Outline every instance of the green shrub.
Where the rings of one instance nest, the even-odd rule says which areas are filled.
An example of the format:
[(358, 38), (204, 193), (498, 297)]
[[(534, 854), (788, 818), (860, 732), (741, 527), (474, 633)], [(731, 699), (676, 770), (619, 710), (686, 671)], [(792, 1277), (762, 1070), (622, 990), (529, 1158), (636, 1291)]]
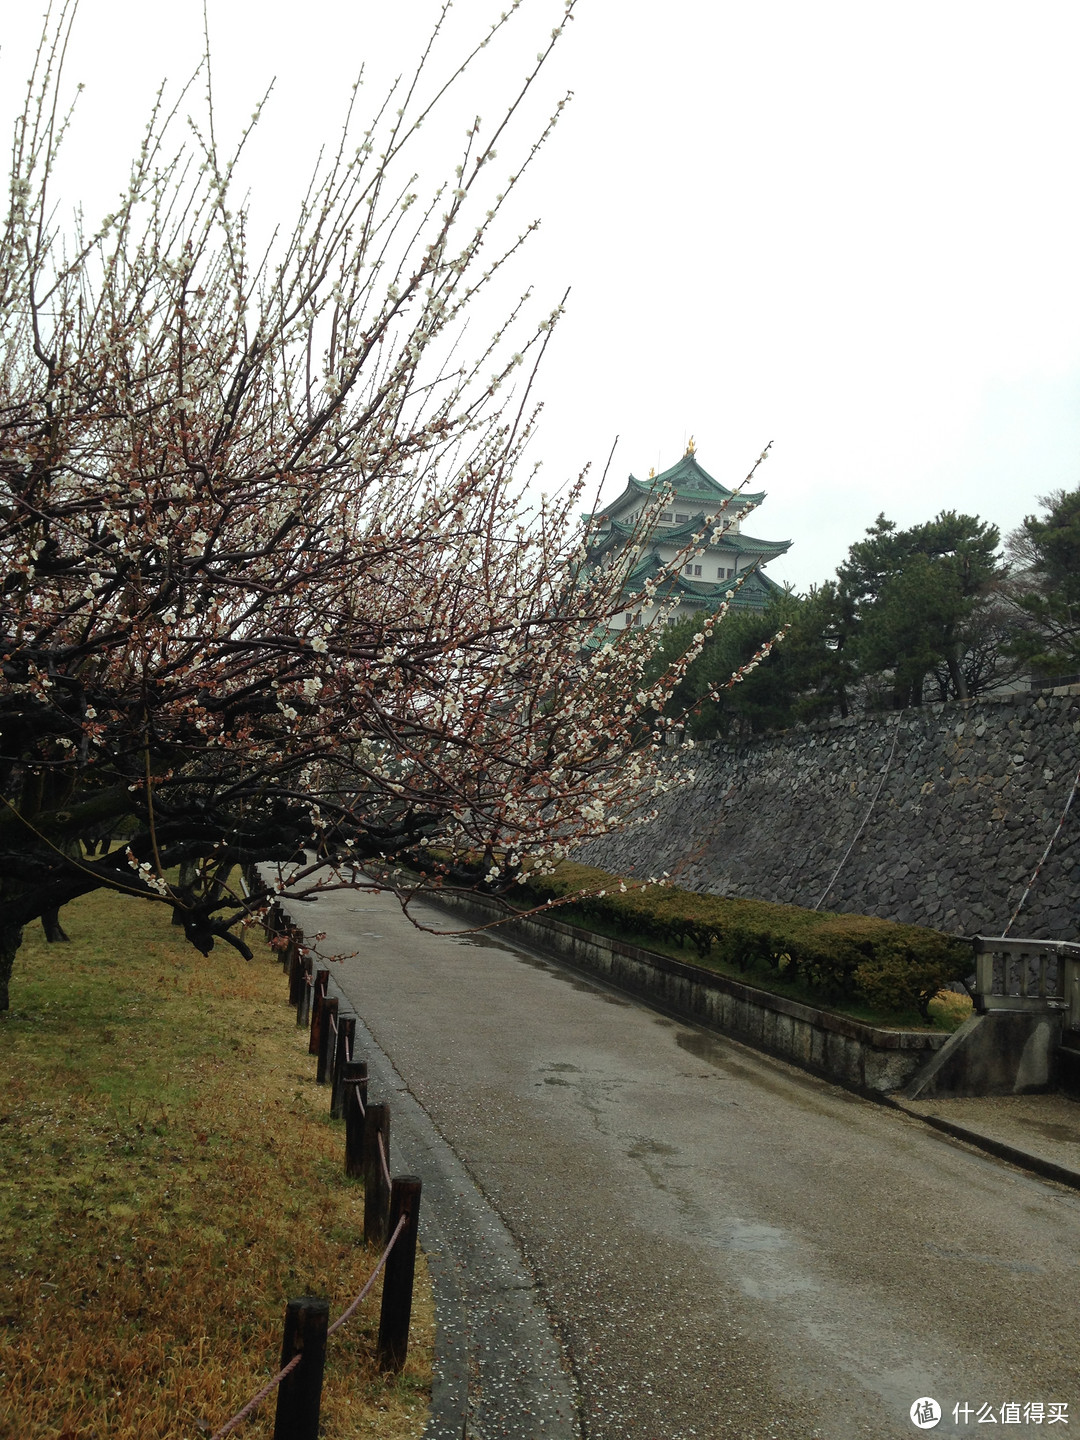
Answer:
[(854, 979), (858, 992), (872, 1005), (878, 1008), (895, 1011), (916, 1009), (929, 1024), (931, 1020), (929, 1003), (949, 983), (967, 973), (971, 960), (957, 972), (955, 967), (932, 955), (914, 955), (897, 951), (881, 953), (863, 963), (855, 972)]
[(744, 972), (755, 965), (770, 968), (786, 980), (796, 980), (828, 1002), (861, 1000), (876, 1008), (901, 1013), (916, 1010), (929, 1022), (928, 1003), (944, 985), (969, 973), (973, 960), (967, 942), (928, 928), (859, 915), (826, 913), (763, 901), (706, 895), (666, 886), (644, 886), (590, 867), (564, 863), (550, 876), (530, 876), (514, 895), (532, 906), (561, 900), (583, 919), (685, 949), (688, 942), (703, 960), (710, 957)]

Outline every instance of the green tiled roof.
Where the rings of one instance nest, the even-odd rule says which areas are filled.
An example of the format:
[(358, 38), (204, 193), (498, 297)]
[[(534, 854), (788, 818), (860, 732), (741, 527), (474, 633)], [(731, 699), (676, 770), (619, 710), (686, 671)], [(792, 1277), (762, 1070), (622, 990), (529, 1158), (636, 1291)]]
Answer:
[[(771, 541), (755, 538), (730, 529), (714, 543), (706, 543), (708, 552), (725, 549), (741, 554), (760, 555), (768, 560), (783, 554), (791, 547), (791, 540)], [(640, 544), (654, 551), (662, 544), (672, 544), (679, 549), (689, 545), (693, 536), (706, 528), (706, 517), (700, 513), (682, 525), (668, 525), (657, 527), (648, 535), (640, 538)], [(610, 550), (622, 548), (634, 533), (636, 527), (632, 524), (609, 519), (589, 548), (592, 555), (596, 558)]]
[[(726, 500), (736, 494), (711, 477), (698, 462), (695, 454), (687, 453), (673, 466), (654, 477), (642, 481), (630, 474), (626, 487), (620, 496), (595, 514), (596, 519), (619, 513), (632, 500), (650, 497), (659, 489), (670, 487), (675, 492), (671, 504), (701, 505), (705, 507), (704, 513), (711, 514)], [(765, 499), (765, 492), (738, 492), (736, 498), (736, 505), (755, 507)], [(594, 518), (585, 514), (584, 519)]]
[[(730, 529), (715, 542), (707, 540), (709, 549), (727, 548), (743, 553), (763, 554), (772, 557), (786, 552), (791, 546), (792, 541), (770, 541), (757, 539)], [(680, 548), (691, 540), (692, 536), (706, 528), (706, 516), (700, 514), (681, 525), (671, 525), (653, 531), (649, 538), (651, 544), (675, 542)], [(622, 531), (628, 535), (632, 527), (621, 526)], [(620, 522), (611, 522), (613, 530)]]
[[(678, 597), (680, 605), (708, 610), (716, 609), (726, 597), (728, 590), (735, 591), (731, 604), (736, 607), (762, 608), (774, 597), (783, 593), (783, 588), (758, 568), (746, 571), (736, 579), (713, 582), (677, 574), (668, 578), (658, 585), (657, 596), (662, 599)], [(629, 606), (631, 596), (640, 595), (647, 579), (655, 581), (665, 567), (655, 554), (650, 554), (628, 575), (622, 595)]]
[[(651, 492), (660, 487), (670, 485), (679, 495), (688, 498), (694, 496), (706, 500), (723, 501), (736, 493), (726, 488), (707, 473), (697, 460), (695, 453), (687, 453), (673, 466), (646, 482), (644, 488)], [(765, 498), (765, 492), (750, 493), (738, 492), (739, 503), (760, 504)], [(635, 484), (642, 485), (631, 476)]]

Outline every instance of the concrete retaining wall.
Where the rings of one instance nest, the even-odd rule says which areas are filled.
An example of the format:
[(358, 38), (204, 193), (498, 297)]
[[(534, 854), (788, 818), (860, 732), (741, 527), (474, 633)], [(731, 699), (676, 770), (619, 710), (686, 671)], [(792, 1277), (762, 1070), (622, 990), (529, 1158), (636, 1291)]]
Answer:
[[(555, 955), (580, 970), (639, 997), (663, 1012), (715, 1029), (835, 1081), (865, 1092), (887, 1093), (904, 1088), (949, 1037), (943, 1032), (913, 1032), (874, 1027), (760, 990), (708, 970), (636, 947), (626, 942), (592, 933), (543, 915), (507, 920), (499, 931)], [(485, 921), (505, 912), (500, 904), (484, 897), (445, 895), (437, 903)]]
[(1027, 1012), (993, 1011), (972, 1016), (947, 1041), (913, 1078), (903, 1093), (910, 1100), (935, 1098), (1034, 1093), (1051, 1089), (1055, 1081), (1055, 1060), (1062, 1033), (1062, 1016)]

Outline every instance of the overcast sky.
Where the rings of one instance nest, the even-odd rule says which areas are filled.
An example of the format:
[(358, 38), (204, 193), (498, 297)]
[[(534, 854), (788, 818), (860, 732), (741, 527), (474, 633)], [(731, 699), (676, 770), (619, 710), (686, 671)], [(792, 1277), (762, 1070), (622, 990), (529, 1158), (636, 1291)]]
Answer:
[[(879, 511), (906, 525), (952, 507), (1012, 529), (1048, 490), (1080, 485), (1080, 205), (1075, 153), (1080, 132), (1080, 7), (1075, 0), (907, 0), (904, 4), (859, 0), (671, 0), (663, 7), (631, 0), (582, 0), (544, 84), (543, 114), (566, 87), (575, 98), (526, 186), (521, 213), (543, 221), (503, 295), (509, 301), (529, 282), (547, 309), (571, 286), (567, 315), (550, 346), (541, 388), (547, 406), (535, 450), (550, 489), (590, 459), (601, 470), (616, 434), (620, 437), (604, 497), (614, 497), (628, 476), (675, 463), (693, 433), (700, 461), (718, 480), (734, 486), (768, 440), (775, 448), (757, 483), (769, 497), (745, 529), (794, 546), (768, 573), (801, 589), (828, 576)], [(371, 96), (413, 56), (436, 8), (427, 0), (208, 1), (222, 126), (239, 123), (272, 78), (277, 82), (247, 173), (256, 210), (278, 219), (319, 145), (333, 140), (355, 72), (366, 62)], [(106, 209), (159, 79), (185, 80), (201, 49), (201, 0), (82, 0), (68, 63), (70, 80), (86, 82), (64, 186)], [(559, 0), (523, 0), (520, 19), (490, 50), (461, 102), (492, 120), (563, 9)], [(39, 19), (8, 1), (0, 31), (0, 97), (16, 95)], [(447, 60), (501, 8), (497, 0), (457, 0), (444, 54)]]

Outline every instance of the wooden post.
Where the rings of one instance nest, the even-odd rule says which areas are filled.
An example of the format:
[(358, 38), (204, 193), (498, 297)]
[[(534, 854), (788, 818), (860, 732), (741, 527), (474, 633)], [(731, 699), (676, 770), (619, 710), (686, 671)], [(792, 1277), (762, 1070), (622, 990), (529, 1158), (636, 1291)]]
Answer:
[(304, 981), (304, 974), (300, 954), (300, 947), (295, 934), (291, 939), (286, 953), (288, 958), (289, 994), (289, 1003), (295, 1007), (300, 1003), (300, 988)]
[(377, 1360), (382, 1369), (398, 1372), (403, 1368), (407, 1356), (421, 1188), (421, 1179), (412, 1175), (392, 1179), (388, 1235), (393, 1235), (401, 1218), (405, 1217), (405, 1225), (388, 1257), (384, 1272), (380, 1324), (377, 1346)]
[(297, 932), (293, 925), (289, 924), (286, 929), (286, 938), (287, 942), (281, 953), (282, 970), (291, 975), (292, 955), (296, 944)]
[(322, 1003), (327, 991), (329, 976), (329, 970), (318, 970), (315, 975), (314, 987), (312, 991), (309, 1044), (309, 1054), (318, 1055), (322, 1021)]
[(312, 962), (310, 957), (304, 956), (300, 963), (301, 974), (298, 986), (297, 1015), (297, 1026), (301, 1027), (307, 1025), (310, 1005)]
[(317, 1440), (329, 1313), (329, 1301), (310, 1296), (288, 1301), (285, 1317), (281, 1365), (286, 1365), (299, 1352), (303, 1357), (295, 1370), (281, 1382), (278, 1388), (274, 1440)]
[(365, 1193), (364, 1202), (364, 1238), (367, 1243), (382, 1246), (386, 1244), (388, 1211), (390, 1195), (383, 1170), (378, 1141), (382, 1138), (388, 1166), (390, 1150), (390, 1106), (384, 1104), (368, 1104), (364, 1124), (363, 1180)]
[(318, 1084), (326, 1084), (328, 1067), (335, 1044), (335, 1027), (339, 1001), (335, 998), (325, 996), (322, 1001), (320, 1012), (319, 1039), (316, 1079)]
[(346, 1057), (352, 1054), (352, 1049), (355, 1042), (355, 1017), (342, 1017), (339, 1011), (337, 1043), (334, 1053), (334, 1061), (332, 1075), (331, 1104), (330, 1114), (334, 1118), (342, 1118), (344, 1114), (344, 1094), (342, 1081)]
[(344, 1064), (342, 1080), (343, 1104), (346, 1128), (345, 1174), (351, 1177), (360, 1177), (363, 1173), (365, 1122), (364, 1112), (357, 1102), (354, 1081), (359, 1083), (359, 1097), (365, 1108), (367, 1104), (367, 1081), (368, 1067), (366, 1062), (353, 1060)]

